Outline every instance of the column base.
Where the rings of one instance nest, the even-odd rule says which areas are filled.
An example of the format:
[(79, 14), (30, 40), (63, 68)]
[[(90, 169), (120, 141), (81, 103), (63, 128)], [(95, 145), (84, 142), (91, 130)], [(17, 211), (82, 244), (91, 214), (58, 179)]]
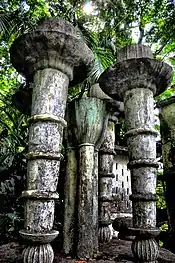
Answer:
[(23, 250), (23, 263), (53, 263), (54, 257), (54, 253), (52, 248), (50, 244), (40, 244), (42, 245), (30, 246)]
[(100, 225), (98, 234), (99, 242), (102, 243), (108, 243), (110, 241), (111, 237), (111, 231), (109, 227), (110, 226), (104, 225), (106, 226), (101, 226)]
[(157, 261), (158, 256), (159, 252), (159, 246), (155, 239), (142, 236), (137, 236), (133, 242), (132, 245), (132, 250), (134, 257), (136, 263), (156, 263)]

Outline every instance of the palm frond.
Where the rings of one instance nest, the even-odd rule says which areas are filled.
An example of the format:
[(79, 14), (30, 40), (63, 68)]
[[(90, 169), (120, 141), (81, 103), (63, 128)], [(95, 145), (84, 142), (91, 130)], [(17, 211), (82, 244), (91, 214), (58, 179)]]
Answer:
[(114, 55), (112, 53), (109, 49), (97, 48), (93, 50), (95, 59), (94, 66), (92, 69), (90, 73), (90, 77), (94, 80), (94, 84), (96, 82), (105, 69), (112, 65), (114, 63), (115, 59)]
[(12, 28), (12, 23), (11, 23), (9, 15), (7, 14), (0, 13), (0, 32), (1, 36), (4, 34), (9, 36)]
[(97, 46), (98, 45), (97, 42), (97, 38), (98, 40), (96, 33), (92, 32), (85, 27), (81, 21), (77, 21), (77, 33), (79, 37), (83, 39), (87, 46), (89, 46), (89, 48), (93, 48), (93, 46)]

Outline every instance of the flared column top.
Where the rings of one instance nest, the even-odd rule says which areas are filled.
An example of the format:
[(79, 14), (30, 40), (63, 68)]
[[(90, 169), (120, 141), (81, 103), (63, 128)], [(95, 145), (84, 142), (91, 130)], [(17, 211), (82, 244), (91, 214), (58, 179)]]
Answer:
[(171, 84), (173, 75), (171, 66), (161, 61), (154, 59), (150, 48), (146, 46), (140, 45), (131, 45), (125, 47), (119, 51), (117, 59), (117, 63), (113, 66), (109, 68), (101, 75), (99, 79), (99, 83), (101, 88), (105, 93), (111, 97), (116, 100), (122, 101), (125, 92), (130, 89), (137, 88), (148, 88), (152, 90), (155, 96), (161, 93)]
[(45, 20), (33, 31), (23, 35), (16, 39), (12, 45), (10, 51), (11, 61), (13, 65), (19, 73), (23, 75), (28, 81), (32, 81), (33, 75), (36, 70), (47, 68), (52, 68), (57, 69), (68, 75), (71, 82), (70, 85), (73, 86), (81, 82), (86, 78), (88, 73), (91, 69), (93, 65), (93, 60), (94, 60), (92, 51), (90, 50), (80, 37), (78, 37), (77, 30), (68, 22), (62, 19), (51, 18)]

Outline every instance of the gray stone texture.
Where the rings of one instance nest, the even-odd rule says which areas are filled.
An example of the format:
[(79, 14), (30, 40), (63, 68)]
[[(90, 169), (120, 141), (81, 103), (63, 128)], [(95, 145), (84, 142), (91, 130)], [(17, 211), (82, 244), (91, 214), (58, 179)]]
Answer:
[(77, 215), (76, 216), (77, 210), (76, 212), (77, 192), (77, 164), (76, 153), (75, 148), (71, 147), (70, 146), (67, 150), (66, 172), (65, 176), (64, 197), (64, 212), (63, 233), (63, 249), (65, 254), (72, 254), (75, 244), (75, 227)]
[(116, 237), (116, 236), (121, 239), (129, 240), (133, 240), (133, 236), (129, 236), (127, 232), (128, 232), (128, 227), (132, 225), (127, 224), (131, 222), (132, 222), (132, 203), (130, 199), (129, 198), (131, 194), (131, 173), (127, 166), (129, 161), (128, 152), (127, 147), (116, 145), (115, 146), (115, 150), (116, 154), (114, 158), (113, 170), (115, 175), (113, 179), (113, 196), (112, 211), (112, 215), (113, 223), (112, 221), (113, 232), (113, 236)]
[[(53, 19), (51, 18), (43, 21), (34, 31), (21, 36), (14, 41), (10, 51), (12, 64), (29, 82), (33, 82), (32, 106), (31, 113), (29, 135), (29, 152), (27, 156), (28, 159), (27, 184), (28, 189), (22, 195), (25, 199), (25, 228), (21, 233), (22, 237), (33, 242), (46, 243), (50, 242), (59, 234), (52, 230), (54, 217), (54, 199), (59, 197), (56, 192), (61, 154), (60, 155), (63, 132), (63, 128), (67, 125), (64, 119), (69, 81), (73, 81), (73, 84), (81, 82), (86, 76), (92, 65), (93, 61), (93, 54), (83, 41), (77, 37), (75, 28), (68, 22), (61, 19)], [(53, 263), (53, 251), (50, 244), (42, 245), (28, 247), (24, 252), (24, 263), (38, 263), (42, 261), (44, 263)], [(84, 73), (78, 79), (77, 76), (82, 69)]]
[[(129, 166), (132, 171), (132, 176), (131, 180), (132, 184), (133, 218), (133, 227), (136, 238), (133, 244), (133, 252), (137, 262), (146, 262), (155, 263), (158, 255), (158, 247), (155, 240), (151, 236), (157, 235), (156, 224), (156, 197), (155, 193), (156, 181), (156, 134), (154, 128), (154, 104), (153, 95), (156, 95), (165, 90), (172, 80), (172, 70), (170, 66), (165, 63), (152, 59), (151, 51), (148, 47), (140, 45), (134, 45), (128, 46), (121, 50), (118, 55), (118, 60), (115, 66), (108, 69), (102, 74), (99, 80), (100, 86), (105, 93), (115, 99), (124, 100), (126, 127), (126, 134), (130, 161)], [(154, 249), (149, 248), (154, 244)], [(151, 233), (149, 232), (151, 228)]]
[(111, 205), (113, 200), (112, 193), (112, 178), (114, 177), (113, 170), (113, 163), (115, 152), (114, 153), (115, 135), (115, 127), (114, 122), (110, 121), (109, 119), (108, 125), (104, 139), (99, 152), (99, 242), (103, 243), (111, 241), (110, 240), (111, 236), (111, 232), (109, 226), (111, 223)]
[[(89, 94), (90, 97), (94, 97), (99, 98), (106, 102), (106, 106), (108, 113), (108, 119), (107, 117), (100, 143), (97, 143), (96, 147), (99, 149), (100, 147), (99, 158), (99, 234), (98, 232), (99, 238), (99, 242), (105, 243), (110, 241), (111, 235), (111, 231), (109, 226), (111, 223), (111, 216), (112, 194), (112, 178), (114, 177), (113, 172), (113, 162), (115, 151), (114, 153), (115, 133), (114, 128), (114, 124), (117, 120), (117, 116), (119, 115), (119, 112), (124, 111), (124, 107), (123, 102), (115, 101), (108, 96), (103, 92), (99, 86), (99, 84), (96, 84), (91, 87)], [(107, 121), (110, 119), (110, 122)]]
[(87, 77), (87, 73), (88, 73), (92, 66), (93, 60), (93, 56), (91, 51), (77, 35), (76, 29), (68, 22), (62, 19), (52, 18), (45, 20), (37, 27), (35, 31), (29, 33), (21, 36), (17, 39), (16, 39), (11, 48), (11, 59), (12, 63), (19, 73), (23, 75), (29, 80), (33, 78), (34, 72), (40, 69), (49, 68), (56, 69), (62, 72), (68, 76), (73, 85), (83, 81)]
[(66, 255), (71, 255), (74, 253), (76, 238), (77, 211), (76, 207), (77, 205), (77, 193), (78, 183), (77, 178), (78, 174), (77, 173), (78, 167), (77, 156), (76, 141), (73, 132), (73, 124), (74, 126), (72, 115), (72, 111), (68, 104), (66, 114), (67, 126), (65, 130), (66, 153), (66, 169), (65, 173), (64, 196), (64, 211), (63, 234), (63, 250)]
[(175, 192), (174, 188), (175, 182), (175, 147), (175, 117), (174, 119), (175, 113), (175, 97), (172, 97), (168, 99), (159, 103), (158, 105), (160, 112), (160, 127), (162, 147), (163, 166), (164, 170), (164, 179), (166, 183), (166, 200), (168, 213), (169, 225), (169, 240), (168, 245), (169, 249), (173, 252), (175, 252), (174, 241), (175, 243), (175, 202), (174, 204)]
[[(79, 177), (80, 175), (79, 182), (79, 187), (78, 214), (78, 240), (77, 253), (78, 257), (83, 258), (92, 258), (94, 253), (94, 249), (93, 242), (94, 244), (93, 235), (94, 231), (93, 204), (93, 179), (92, 174), (93, 176), (94, 158), (94, 146), (92, 145), (86, 145), (84, 146), (82, 145), (79, 150), (79, 158), (80, 162)], [(96, 216), (95, 221), (98, 220)]]
[[(172, 80), (172, 68), (167, 64), (161, 61), (154, 60), (150, 50), (145, 46), (141, 45), (132, 45), (130, 46), (126, 46), (125, 48), (118, 52), (118, 57), (117, 62), (114, 67), (109, 68), (100, 76), (99, 80), (100, 88), (109, 96), (116, 100), (123, 101), (125, 91), (137, 88), (144, 88), (152, 90), (154, 93), (154, 95), (159, 94), (165, 90), (170, 84)], [(143, 56), (141, 55), (143, 51)], [(121, 59), (122, 55), (124, 57)], [(159, 76), (156, 74), (159, 73)]]
[(40, 244), (42, 245), (27, 247), (23, 252), (23, 261), (24, 263), (27, 262), (33, 263), (34, 262), (38, 263), (45, 262), (53, 262), (54, 257), (54, 253), (52, 248), (50, 244)]
[(99, 224), (98, 217), (99, 201), (98, 203), (99, 191), (99, 183), (98, 166), (98, 160), (99, 154), (98, 156), (98, 151), (99, 150), (95, 149), (94, 154), (94, 159), (93, 176), (93, 183), (92, 181), (93, 187), (93, 214), (92, 212), (93, 218), (93, 222), (94, 226), (93, 227), (94, 231), (93, 231), (94, 249), (94, 254), (98, 252), (99, 251), (98, 234)]
[[(94, 193), (97, 189), (97, 174), (96, 167), (97, 163), (95, 150), (95, 146), (102, 134), (105, 121), (106, 113), (106, 107), (105, 103), (101, 100), (96, 98), (83, 98), (79, 100), (75, 100), (73, 103), (73, 109), (75, 121), (74, 130), (74, 135), (77, 139), (79, 150), (78, 149), (79, 154), (78, 157), (79, 163), (78, 165), (79, 169), (78, 173), (79, 177), (78, 198), (78, 235), (77, 256), (80, 258), (92, 258), (94, 254), (98, 252), (98, 237), (96, 234), (98, 230), (98, 197), (96, 192)], [(95, 160), (95, 166), (93, 165)], [(96, 205), (97, 207), (93, 207)]]

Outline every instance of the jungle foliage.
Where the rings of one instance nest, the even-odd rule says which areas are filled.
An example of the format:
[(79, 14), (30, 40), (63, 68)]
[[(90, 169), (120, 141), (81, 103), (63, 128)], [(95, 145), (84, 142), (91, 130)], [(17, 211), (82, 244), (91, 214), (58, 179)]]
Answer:
[[(140, 43), (148, 45), (152, 48), (155, 57), (161, 60), (165, 60), (175, 68), (175, 5), (173, 0), (127, 0), (123, 1), (103, 0), (90, 1), (86, 0), (62, 0), (58, 1), (54, 0), (1, 0), (0, 7), (0, 110), (1, 114), (0, 121), (0, 225), (0, 241), (7, 242), (16, 235), (23, 218), (21, 203), (19, 199), (21, 192), (25, 187), (26, 164), (25, 157), (27, 150), (27, 137), (28, 131), (27, 120), (27, 116), (16, 109), (14, 105), (13, 94), (17, 91), (24, 91), (26, 86), (25, 80), (15, 71), (10, 62), (9, 49), (14, 39), (22, 34), (33, 30), (38, 23), (43, 19), (47, 17), (61, 17), (71, 22), (79, 31), (80, 35), (86, 43), (93, 51), (95, 58), (95, 62), (94, 67), (88, 79), (78, 86), (69, 89), (69, 100), (82, 96), (89, 88), (91, 84), (95, 83), (102, 72), (116, 61), (117, 53), (120, 48), (128, 44), (135, 43)], [(156, 99), (161, 100), (173, 95), (175, 95), (175, 76), (171, 87)], [(88, 15), (83, 8), (87, 4), (93, 5), (93, 11)], [(158, 187), (158, 191), (162, 193), (162, 186), (159, 182)], [(161, 200), (159, 204), (161, 208)]]

